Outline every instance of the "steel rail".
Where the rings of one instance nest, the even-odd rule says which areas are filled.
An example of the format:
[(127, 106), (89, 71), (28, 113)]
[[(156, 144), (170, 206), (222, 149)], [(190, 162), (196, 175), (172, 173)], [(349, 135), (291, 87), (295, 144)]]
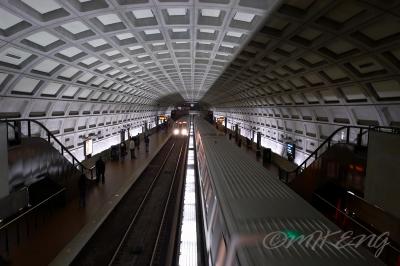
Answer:
[(158, 246), (161, 233), (165, 219), (168, 208), (170, 201), (172, 193), (179, 167), (183, 151), (187, 149), (184, 149), (184, 146), (182, 146), (180, 152), (179, 157), (177, 161), (177, 164), (174, 171), (173, 179), (170, 186), (167, 199), (165, 205), (162, 217), (158, 231), (156, 240), (154, 246), (151, 258), (149, 265), (152, 266), (154, 262), (155, 257)]
[(144, 205), (147, 200), (150, 193), (154, 187), (154, 185), (158, 179), (162, 172), (167, 161), (170, 157), (171, 153), (175, 146), (175, 142), (168, 152), (166, 157), (156, 175), (145, 194), (138, 208), (135, 213), (135, 214), (130, 223), (124, 234), (115, 251), (111, 259), (108, 264), (110, 266), (113, 264), (119, 253), (123, 244), (125, 243), (127, 237), (130, 232), (133, 225), (136, 221)]

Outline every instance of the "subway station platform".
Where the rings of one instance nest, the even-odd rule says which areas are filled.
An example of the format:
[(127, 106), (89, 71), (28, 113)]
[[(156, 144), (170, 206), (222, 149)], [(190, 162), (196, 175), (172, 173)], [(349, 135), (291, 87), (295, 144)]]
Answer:
[(124, 194), (140, 175), (168, 139), (170, 136), (170, 132), (160, 131), (150, 136), (149, 152), (146, 154), (144, 140), (142, 138), (139, 151), (136, 147), (136, 159), (131, 160), (129, 151), (124, 161), (106, 161), (106, 165), (105, 184), (92, 185), (88, 187), (86, 198), (86, 207), (82, 208), (79, 207), (79, 198), (68, 201), (65, 207), (56, 210), (46, 218), (44, 222), (39, 225), (37, 229), (32, 232), (28, 238), (21, 241), (20, 245), (11, 247), (9, 258), (10, 265), (68, 265), (69, 263), (79, 251), (118, 202)]
[[(247, 146), (246, 142), (246, 138), (240, 135), (241, 143), (240, 147), (244, 153), (248, 154), (258, 162), (262, 164), (266, 168), (274, 175), (279, 178), (280, 168), (286, 172), (290, 172), (295, 170), (297, 166), (295, 163), (289, 161), (285, 158), (275, 153), (271, 152), (271, 162), (264, 162), (262, 154), (259, 156), (257, 156), (257, 147), (255, 142), (251, 142), (250, 146)], [(238, 145), (234, 136), (234, 131), (227, 129), (225, 136), (229, 139), (229, 135), (231, 132), (232, 136), (230, 140), (234, 145)], [(219, 125), (218, 130), (225, 133), (225, 127)]]

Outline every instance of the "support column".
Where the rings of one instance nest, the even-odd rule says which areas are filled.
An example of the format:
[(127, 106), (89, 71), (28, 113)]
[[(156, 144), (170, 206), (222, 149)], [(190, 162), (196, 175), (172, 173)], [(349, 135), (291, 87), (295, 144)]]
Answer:
[(7, 128), (7, 124), (5, 123), (0, 123), (0, 170), (1, 168), (0, 175), (0, 198), (2, 198), (8, 195), (9, 195), (9, 190), (8, 159), (8, 152), (7, 133), (8, 135)]
[(227, 133), (227, 125), (228, 121), (226, 115), (224, 121), (225, 126), (224, 124), (225, 128), (224, 127), (225, 136)]
[(239, 131), (238, 124), (235, 124), (235, 141), (237, 142), (239, 138)]

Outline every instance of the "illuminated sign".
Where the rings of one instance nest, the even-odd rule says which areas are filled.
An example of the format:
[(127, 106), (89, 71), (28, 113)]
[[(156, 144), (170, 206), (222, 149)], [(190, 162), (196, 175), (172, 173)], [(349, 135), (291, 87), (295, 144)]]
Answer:
[(295, 157), (295, 144), (291, 143), (286, 143), (286, 150), (288, 158), (289, 161), (293, 161)]
[(92, 155), (93, 151), (93, 140), (91, 139), (86, 139), (84, 143), (84, 154), (85, 156)]

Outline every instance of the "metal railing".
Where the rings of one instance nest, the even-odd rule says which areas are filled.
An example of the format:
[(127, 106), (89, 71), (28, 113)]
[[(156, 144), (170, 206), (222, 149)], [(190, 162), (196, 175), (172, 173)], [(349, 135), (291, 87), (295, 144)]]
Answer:
[[(24, 233), (28, 238), (33, 228), (36, 228), (41, 218), (45, 221), (47, 219), (48, 213), (53, 211), (54, 204), (59, 204), (53, 201), (70, 189), (72, 184), (69, 184), (68, 179), (63, 188), (33, 206), (27, 206), (27, 208), (23, 209), (13, 217), (0, 221), (0, 249), (4, 250), (8, 256), (11, 244), (19, 244), (24, 237)], [(0, 119), (0, 123), (6, 123), (7, 127), (7, 135), (2, 137), (6, 137), (9, 144), (16, 144), (23, 143), (26, 138), (37, 137), (41, 137), (51, 144), (65, 159), (71, 163), (69, 169), (75, 169), (80, 173), (90, 174), (93, 179), (93, 171), (95, 167), (85, 167), (56, 137), (52, 132), (41, 123), (39, 121), (31, 119), (15, 119), (17, 120)], [(37, 127), (34, 132), (34, 126)]]
[[(38, 213), (42, 211), (46, 212), (51, 211), (52, 206), (49, 206), (49, 204), (53, 204), (53, 200), (65, 193), (66, 189), (63, 188), (58, 191), (42, 201), (36, 205), (26, 210), (14, 217), (10, 220), (6, 221), (2, 224), (0, 224), (0, 239), (3, 238), (4, 248), (7, 255), (10, 253), (10, 242), (16, 242), (17, 245), (19, 245), (23, 236), (24, 232), (28, 238), (29, 237), (32, 225), (31, 219), (33, 219), (33, 227), (37, 229), (39, 216)], [(10, 236), (10, 233), (13, 233), (14, 241), (12, 240), (12, 236)]]
[(339, 143), (350, 144), (354, 144), (358, 146), (368, 146), (368, 133), (372, 130), (376, 131), (389, 133), (394, 134), (400, 134), (400, 128), (377, 126), (364, 127), (356, 126), (343, 126), (335, 130), (329, 137), (328, 137), (292, 172), (288, 173), (289, 176), (298, 175), (305, 170), (305, 168), (318, 158), (327, 150), (333, 145)]
[[(400, 248), (396, 240), (396, 236), (398, 236), (398, 232), (396, 228), (396, 221), (391, 228), (386, 228), (387, 231), (381, 232), (372, 226), (364, 223), (357, 216), (356, 210), (347, 205), (344, 210), (338, 208), (330, 202), (316, 193), (313, 193), (313, 200), (312, 205), (333, 222), (344, 232), (352, 232), (352, 237), (356, 239), (364, 236), (369, 237), (376, 237), (373, 246), (371, 241), (367, 243), (367, 241), (361, 242), (363, 247), (367, 249), (373, 255), (377, 254), (378, 242), (384, 240), (383, 233), (389, 233), (388, 236), (389, 240), (388, 245), (384, 247), (381, 254), (377, 257), (387, 265), (390, 266), (396, 266), (400, 257)], [(364, 201), (367, 204), (372, 208), (377, 208), (374, 206), (370, 205)], [(351, 199), (346, 197), (348, 201)], [(364, 199), (358, 198), (362, 200)]]
[[(7, 123), (8, 129), (11, 128), (14, 133), (14, 139), (10, 139), (9, 132), (7, 135), (7, 141), (10, 142), (10, 140), (18, 141), (18, 139), (22, 139), (22, 136), (31, 137), (40, 137), (46, 140), (66, 158), (72, 165), (74, 167), (83, 173), (89, 173), (93, 179), (93, 172), (95, 165), (89, 168), (83, 165), (57, 138), (49, 129), (40, 122), (36, 120), (32, 119), (12, 119), (14, 120), (4, 119), (5, 120), (0, 119), (0, 123)], [(33, 123), (39, 127), (39, 134), (32, 134), (32, 127)], [(43, 135), (40, 131), (44, 131)], [(54, 141), (54, 143), (51, 142)]]

